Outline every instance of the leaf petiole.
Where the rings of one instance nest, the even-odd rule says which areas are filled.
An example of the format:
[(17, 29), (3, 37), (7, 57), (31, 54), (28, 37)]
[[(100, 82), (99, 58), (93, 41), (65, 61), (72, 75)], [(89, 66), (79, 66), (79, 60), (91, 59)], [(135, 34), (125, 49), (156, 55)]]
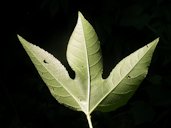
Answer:
[(91, 115), (90, 114), (86, 114), (87, 120), (88, 120), (89, 128), (93, 128), (92, 122), (91, 119)]

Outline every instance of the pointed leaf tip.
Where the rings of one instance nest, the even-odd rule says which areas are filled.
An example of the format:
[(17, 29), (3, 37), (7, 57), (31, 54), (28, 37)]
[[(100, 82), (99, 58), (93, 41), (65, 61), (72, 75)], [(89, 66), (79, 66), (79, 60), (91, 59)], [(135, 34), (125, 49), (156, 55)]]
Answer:
[(28, 42), (24, 39), (24, 38), (17, 34), (17, 36), (19, 40), (22, 45)]
[(23, 38), (18, 34), (17, 33), (17, 38), (20, 40)]
[(160, 37), (158, 37), (157, 39), (159, 42)]
[(83, 15), (79, 10), (78, 12), (78, 19), (82, 19), (80, 20), (85, 19)]
[(158, 43), (160, 39), (160, 38), (159, 36), (156, 40), (156, 44), (158, 44)]
[(78, 10), (78, 14), (79, 18), (81, 16), (83, 16), (81, 12), (79, 11)]
[(146, 45), (153, 45), (154, 47), (154, 49), (157, 45), (159, 41), (159, 37), (157, 38), (150, 43)]
[(153, 42), (157, 44), (158, 44), (160, 37), (156, 38)]
[(18, 39), (20, 36), (18, 33), (17, 35)]

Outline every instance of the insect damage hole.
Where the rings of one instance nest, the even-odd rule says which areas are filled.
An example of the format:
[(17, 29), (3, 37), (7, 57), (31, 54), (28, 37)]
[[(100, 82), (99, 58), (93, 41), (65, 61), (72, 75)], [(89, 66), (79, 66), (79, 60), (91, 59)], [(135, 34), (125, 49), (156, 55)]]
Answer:
[(126, 77), (129, 79), (131, 79), (131, 76), (129, 75)]
[(48, 63), (45, 59), (42, 61), (46, 64), (48, 64)]

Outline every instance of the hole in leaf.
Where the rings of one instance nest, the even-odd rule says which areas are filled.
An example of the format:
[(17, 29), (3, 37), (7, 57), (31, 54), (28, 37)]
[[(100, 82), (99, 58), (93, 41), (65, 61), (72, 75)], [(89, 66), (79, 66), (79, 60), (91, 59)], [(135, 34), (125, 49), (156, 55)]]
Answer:
[(129, 80), (131, 77), (130, 75), (127, 76)]
[(44, 59), (43, 62), (47, 64), (49, 63)]

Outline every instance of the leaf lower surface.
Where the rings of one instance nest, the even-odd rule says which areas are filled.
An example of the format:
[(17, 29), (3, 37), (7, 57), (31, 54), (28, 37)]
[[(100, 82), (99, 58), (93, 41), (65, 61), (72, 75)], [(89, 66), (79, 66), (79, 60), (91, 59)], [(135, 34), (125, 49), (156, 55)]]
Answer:
[(26, 41), (26, 40), (19, 36), (18, 37), (21, 43), (33, 62), (40, 75), (48, 87), (51, 93), (57, 101), (78, 111), (83, 111), (87, 115), (91, 114), (94, 110), (105, 111), (110, 111), (114, 110), (127, 103), (127, 102), (134, 93), (144, 78), (146, 77), (153, 53), (157, 44), (159, 40), (158, 38), (152, 42), (134, 52), (119, 62), (116, 66), (111, 72), (108, 78), (102, 79), (103, 68), (101, 51), (100, 47), (100, 43), (97, 36), (95, 31), (88, 21), (84, 18), (82, 14), (79, 12), (77, 24), (71, 36), (68, 44), (67, 53), (67, 59), (69, 64), (74, 71), (76, 75), (75, 79), (71, 79), (68, 74), (64, 66), (54, 57), (50, 54), (44, 50)]
[(68, 73), (63, 65), (53, 56), (44, 50), (39, 47), (28, 42), (24, 39), (18, 35), (18, 37), (24, 48), (35, 66), (39, 74), (43, 80), (46, 84), (54, 98), (59, 102), (67, 106), (75, 109), (80, 111), (81, 110), (78, 99), (77, 98), (74, 93), (79, 93), (78, 90), (74, 84), (72, 79), (70, 78)]

